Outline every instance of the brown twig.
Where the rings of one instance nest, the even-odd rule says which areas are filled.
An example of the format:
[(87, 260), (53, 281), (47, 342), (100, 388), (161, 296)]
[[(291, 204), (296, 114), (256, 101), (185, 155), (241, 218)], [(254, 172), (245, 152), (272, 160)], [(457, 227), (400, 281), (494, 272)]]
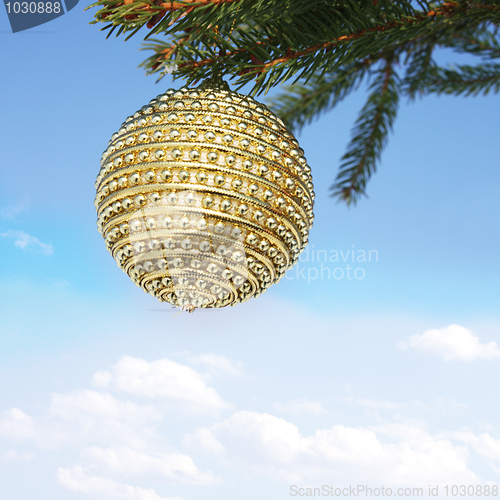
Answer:
[[(289, 61), (320, 50), (330, 50), (340, 43), (357, 39), (375, 33), (380, 33), (392, 28), (412, 25), (424, 19), (441, 16), (448, 17), (455, 11), (467, 8), (456, 3), (450, 2), (445, 2), (439, 9), (435, 9), (423, 14), (393, 22), (386, 25), (380, 25), (353, 33), (349, 35), (345, 35), (325, 43), (318, 44), (301, 51), (294, 51), (288, 50), (286, 55), (272, 60), (262, 64), (260, 68), (254, 68), (244, 72), (253, 71), (259, 75), (271, 67), (281, 63), (285, 63)], [(185, 67), (196, 68), (204, 66), (211, 63), (229, 59), (235, 55), (245, 51), (245, 49), (241, 49), (235, 51), (229, 52), (223, 57), (212, 58), (199, 61), (182, 63), (179, 67)], [(473, 8), (492, 8), (498, 11), (498, 7), (483, 5), (477, 5)], [(250, 59), (255, 63), (250, 55)]]

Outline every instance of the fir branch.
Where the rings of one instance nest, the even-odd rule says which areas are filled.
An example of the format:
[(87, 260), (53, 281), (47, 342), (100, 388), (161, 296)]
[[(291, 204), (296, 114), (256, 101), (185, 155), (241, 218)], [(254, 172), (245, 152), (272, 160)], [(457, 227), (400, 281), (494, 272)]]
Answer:
[[(143, 20), (134, 19), (128, 14), (123, 18), (128, 5), (133, 5), (137, 15), (150, 15), (161, 13), (167, 17), (161, 27), (161, 31), (170, 34), (197, 26), (202, 29), (235, 20), (239, 23), (254, 20), (270, 24), (282, 18), (284, 13), (290, 18), (301, 17), (304, 21), (309, 17), (317, 31), (322, 22), (327, 26), (344, 24), (344, 31), (350, 24), (352, 30), (358, 29), (360, 24), (365, 25), (369, 17), (382, 22), (384, 16), (412, 15), (414, 11), (409, 2), (403, 0), (371, 2), (360, 2), (356, 0), (344, 0), (340, 2), (329, 0), (298, 0), (288, 1), (283, 6), (283, 0), (179, 0), (175, 1), (149, 0), (99, 0), (89, 7), (101, 7), (96, 14), (94, 22), (112, 22), (112, 24), (128, 24), (124, 21), (139, 21), (144, 25)], [(145, 37), (160, 32), (156, 29)], [(170, 28), (175, 24), (175, 28)]]
[(291, 130), (298, 131), (305, 125), (321, 114), (332, 109), (353, 90), (358, 87), (370, 65), (374, 62), (374, 58), (368, 58), (363, 61), (353, 63), (321, 78), (321, 74), (316, 74), (310, 83), (306, 84), (286, 86), (279, 96), (271, 100), (267, 104), (283, 121)]
[(482, 29), (467, 33), (466, 32), (458, 34), (456, 37), (449, 41), (445, 42), (446, 46), (464, 52), (488, 58), (495, 58), (500, 57), (500, 42), (495, 33), (491, 33), (489, 27), (485, 27)]
[(491, 91), (498, 93), (500, 90), (500, 64), (494, 64), (490, 63), (476, 66), (462, 65), (454, 69), (436, 68), (432, 71), (426, 84), (426, 89), (428, 93), (446, 94), (460, 95), (464, 94), (465, 96), (482, 94), (486, 95)]
[(340, 167), (340, 171), (334, 184), (330, 189), (333, 191), (332, 195), (340, 200), (345, 201), (348, 205), (355, 204), (361, 196), (365, 194), (365, 190), (368, 179), (376, 170), (376, 163), (380, 156), (397, 113), (399, 79), (394, 70), (394, 63), (390, 58), (371, 86), (371, 93), (356, 122), (352, 139), (347, 152), (342, 158), (343, 162)]
[(423, 95), (429, 71), (435, 66), (432, 56), (433, 51), (436, 45), (434, 40), (429, 40), (424, 44), (419, 44), (412, 48), (410, 46), (407, 52), (407, 60), (410, 59), (410, 62), (406, 69), (406, 74), (402, 84), (402, 88), (412, 101), (418, 92), (421, 95)]
[[(142, 65), (148, 73), (158, 73), (162, 78), (169, 63), (175, 63), (174, 78), (185, 78), (188, 85), (222, 71), (239, 88), (249, 83), (253, 85), (251, 95), (260, 94), (281, 83), (292, 81), (283, 94), (271, 101), (271, 106), (291, 128), (299, 129), (319, 115), (332, 108), (358, 86), (367, 74), (378, 76), (370, 88), (370, 96), (355, 125), (351, 141), (332, 190), (335, 197), (354, 205), (365, 192), (367, 182), (375, 169), (395, 118), (400, 94), (414, 99), (416, 95), (430, 93), (464, 95), (475, 95), (500, 90), (500, 65), (491, 61), (500, 56), (500, 42), (497, 35), (500, 22), (500, 0), (416, 1), (421, 10), (417, 10), (410, 0), (100, 0), (92, 5), (100, 8), (94, 21), (107, 23), (103, 30), (124, 34), (129, 38), (146, 26), (150, 29), (146, 37), (162, 33), (167, 39), (150, 41), (144, 48), (154, 52)], [(478, 65), (438, 68), (431, 57), (436, 46), (450, 48), (460, 53), (472, 54), (487, 60)], [(405, 77), (400, 81), (393, 65), (406, 54)], [(380, 60), (386, 61), (383, 69), (373, 70), (373, 66)]]
[[(339, 67), (364, 58), (387, 47), (404, 46), (411, 42), (424, 37), (441, 37), (453, 34), (466, 23), (471, 27), (483, 21), (486, 8), (489, 16), (500, 20), (500, 7), (480, 5), (468, 10), (468, 2), (455, 3), (445, 2), (441, 7), (407, 18), (402, 18), (367, 28), (298, 50), (293, 49), (274, 31), (271, 37), (264, 37), (262, 31), (250, 30), (233, 43), (226, 43), (225, 54), (217, 57), (203, 57), (204, 49), (201, 45), (197, 57), (187, 46), (185, 51), (179, 51), (179, 57), (184, 61), (179, 66), (177, 77), (188, 78), (188, 83), (204, 77), (213, 71), (214, 66), (223, 65), (227, 74), (238, 75), (237, 81), (239, 88), (257, 78), (252, 91), (252, 95), (260, 94), (294, 76), (297, 80), (311, 76), (320, 64), (326, 73), (336, 71)], [(161, 66), (161, 55), (156, 51), (154, 63), (151, 59), (147, 63), (150, 69)], [(285, 33), (294, 30), (282, 24), (280, 29)], [(252, 56), (263, 63), (255, 64)]]

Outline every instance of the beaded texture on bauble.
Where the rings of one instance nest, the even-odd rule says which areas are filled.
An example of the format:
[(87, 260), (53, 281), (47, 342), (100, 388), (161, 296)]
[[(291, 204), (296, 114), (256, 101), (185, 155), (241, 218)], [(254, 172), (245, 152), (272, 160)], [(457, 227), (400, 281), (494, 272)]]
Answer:
[(126, 119), (103, 153), (96, 185), (97, 224), (108, 249), (118, 264), (138, 286), (159, 299), (184, 308), (210, 308), (231, 305), (256, 297), (281, 278), (297, 261), (308, 240), (308, 234), (312, 224), (314, 196), (311, 170), (297, 141), (279, 118), (262, 104), (247, 96), (217, 88), (170, 89)]

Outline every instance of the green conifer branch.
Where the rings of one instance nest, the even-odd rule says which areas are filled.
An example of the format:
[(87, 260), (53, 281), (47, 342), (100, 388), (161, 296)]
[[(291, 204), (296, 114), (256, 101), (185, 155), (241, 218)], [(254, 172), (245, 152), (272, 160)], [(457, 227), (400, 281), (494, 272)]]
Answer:
[[(333, 195), (353, 205), (365, 192), (367, 181), (374, 172), (396, 115), (399, 97), (431, 94), (477, 95), (500, 91), (500, 66), (495, 61), (500, 55), (498, 28), (500, 21), (500, 0), (416, 1), (418, 8), (409, 0), (184, 0), (100, 0), (91, 6), (98, 7), (94, 22), (107, 23), (102, 30), (129, 38), (144, 28), (148, 28), (146, 49), (153, 52), (142, 64), (147, 73), (156, 73), (160, 78), (175, 65), (174, 78), (184, 78), (188, 85), (222, 72), (238, 89), (247, 84), (252, 85), (251, 95), (260, 94), (279, 84), (291, 82), (280, 96), (271, 100), (270, 105), (292, 129), (297, 130), (334, 106), (357, 88), (366, 76), (375, 76), (368, 100), (355, 125), (353, 138), (342, 160), (339, 174), (332, 188)], [(478, 56), (481, 64), (438, 68), (432, 57), (435, 49), (443, 47)], [(394, 69), (397, 60), (404, 66), (404, 78), (400, 80)], [(384, 68), (372, 69), (384, 60)], [(154, 40), (151, 35), (165, 35)]]
[(389, 58), (370, 87), (371, 93), (356, 122), (353, 132), (353, 137), (346, 153), (343, 157), (339, 173), (334, 184), (331, 188), (333, 196), (345, 201), (347, 205), (354, 204), (359, 200), (360, 196), (364, 195), (367, 182), (372, 174), (376, 171), (376, 162), (380, 157), (383, 148), (387, 141), (388, 134), (391, 129), (397, 113), (400, 81), (394, 69), (394, 61)]
[[(180, 62), (176, 76), (187, 79), (188, 83), (204, 78), (212, 72), (214, 67), (222, 65), (226, 74), (240, 87), (249, 83), (253, 85), (252, 95), (259, 94), (292, 78), (296, 80), (311, 78), (319, 66), (325, 74), (334, 72), (340, 67), (365, 58), (389, 47), (404, 46), (421, 39), (453, 38), (465, 25), (469, 28), (484, 21), (485, 11), (500, 23), (500, 7), (496, 10), (476, 7), (468, 10), (462, 4), (455, 7), (416, 14), (412, 17), (402, 18), (344, 34), (319, 43), (302, 45), (298, 35), (293, 36), (298, 22), (290, 23), (286, 20), (274, 22), (278, 32), (261, 25), (250, 26), (238, 31), (238, 37), (223, 38), (206, 34), (203, 40), (196, 35), (198, 44), (195, 51), (191, 40), (176, 52), (176, 58)], [(156, 52), (143, 64), (149, 73), (159, 72), (165, 59), (163, 45), (149, 45)], [(216, 45), (222, 49), (216, 57), (208, 45)], [(317, 40), (317, 34), (304, 41), (309, 42)], [(332, 29), (330, 35), (343, 32)], [(291, 38), (294, 44), (290, 46)]]
[(428, 93), (463, 95), (465, 96), (482, 94), (486, 95), (491, 91), (496, 92), (500, 92), (500, 64), (493, 64), (492, 63), (475, 66), (464, 65), (458, 66), (454, 69), (440, 68), (433, 69), (426, 84), (426, 89)]
[(412, 101), (417, 93), (423, 95), (429, 72), (436, 65), (431, 56), (436, 46), (435, 40), (429, 40), (424, 44), (417, 44), (413, 47), (408, 48), (406, 60), (410, 61), (406, 69), (405, 77), (402, 83), (403, 90)]
[(352, 91), (358, 87), (374, 60), (370, 59), (353, 63), (338, 69), (335, 73), (327, 74), (322, 78), (320, 74), (316, 74), (310, 83), (285, 86), (282, 93), (277, 97), (268, 101), (268, 105), (284, 122), (291, 130), (298, 131), (305, 125), (311, 122), (323, 113), (331, 110)]

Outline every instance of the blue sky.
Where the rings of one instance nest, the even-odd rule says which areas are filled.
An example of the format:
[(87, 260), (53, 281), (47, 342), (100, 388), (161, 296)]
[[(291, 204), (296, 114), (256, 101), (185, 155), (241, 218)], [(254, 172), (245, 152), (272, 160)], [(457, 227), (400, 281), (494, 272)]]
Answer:
[[(500, 143), (498, 136), (499, 97), (429, 97), (411, 104), (403, 101), (387, 148), (368, 188), (369, 197), (350, 209), (330, 199), (328, 191), (365, 95), (362, 89), (297, 136), (313, 171), (316, 195), (315, 224), (311, 232), (309, 252), (288, 277), (257, 299), (230, 309), (180, 314), (141, 292), (112, 261), (95, 226), (94, 183), (102, 150), (125, 117), (173, 84), (166, 78), (159, 84), (136, 68), (147, 54), (139, 51), (141, 40), (106, 39), (97, 27), (87, 25), (93, 16), (79, 5), (68, 14), (38, 28), (12, 35), (6, 14), (0, 14), (2, 89), (0, 96), (2, 159), (0, 193), (0, 361), (0, 497), (11, 499), (217, 499), (290, 498), (290, 486), (360, 485), (410, 488), (466, 484), (498, 486), (500, 469), (500, 431), (497, 414), (500, 329), (499, 288)], [(341, 262), (322, 263), (333, 271), (350, 263), (364, 279), (311, 279), (322, 264), (311, 260), (318, 250), (340, 255)], [(372, 251), (372, 262), (342, 262), (351, 250)]]

